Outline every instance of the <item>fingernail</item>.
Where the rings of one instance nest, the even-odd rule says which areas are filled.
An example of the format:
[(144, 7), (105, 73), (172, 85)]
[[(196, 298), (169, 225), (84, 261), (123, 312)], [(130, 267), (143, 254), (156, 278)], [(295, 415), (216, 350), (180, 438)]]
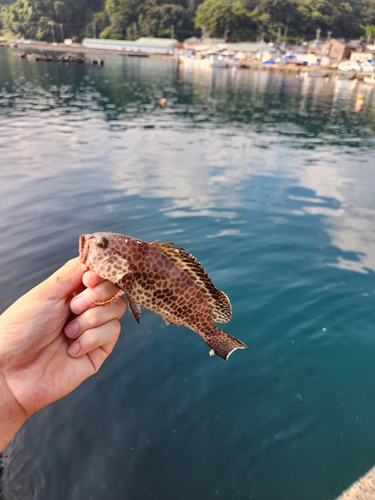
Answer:
[(80, 346), (78, 342), (74, 342), (69, 348), (68, 351), (69, 355), (74, 356), (76, 356), (80, 350)]
[(90, 305), (85, 297), (81, 296), (78, 295), (71, 300), (70, 307), (72, 311), (76, 314), (80, 314), (87, 309)]
[(72, 338), (79, 334), (80, 329), (78, 324), (76, 321), (72, 321), (74, 322), (68, 323), (65, 327), (65, 335), (70, 338)]

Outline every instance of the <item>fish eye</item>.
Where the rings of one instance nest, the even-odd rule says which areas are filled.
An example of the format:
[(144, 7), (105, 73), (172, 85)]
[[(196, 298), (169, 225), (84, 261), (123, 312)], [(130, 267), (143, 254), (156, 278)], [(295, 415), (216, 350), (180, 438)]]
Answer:
[(102, 248), (103, 249), (107, 247), (107, 243), (103, 238), (102, 240), (98, 240), (96, 243), (96, 245), (98, 248)]

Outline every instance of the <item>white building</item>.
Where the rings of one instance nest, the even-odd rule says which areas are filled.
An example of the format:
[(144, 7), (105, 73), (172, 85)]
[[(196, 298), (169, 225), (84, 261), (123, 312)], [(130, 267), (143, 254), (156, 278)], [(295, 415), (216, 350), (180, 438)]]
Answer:
[(142, 37), (135, 41), (127, 40), (118, 40), (85, 38), (82, 43), (83, 46), (88, 48), (106, 50), (112, 50), (143, 54), (158, 54), (171, 55), (173, 54), (173, 50), (178, 41), (174, 39), (152, 38)]

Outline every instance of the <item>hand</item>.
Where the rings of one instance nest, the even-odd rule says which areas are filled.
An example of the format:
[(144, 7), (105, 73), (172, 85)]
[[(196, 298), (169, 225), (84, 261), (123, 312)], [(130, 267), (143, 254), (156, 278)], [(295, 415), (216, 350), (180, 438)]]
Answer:
[(118, 291), (117, 287), (108, 281), (104, 281), (92, 271), (84, 272), (77, 258), (70, 261), (50, 277), (18, 300), (6, 311), (0, 317), (0, 450), (5, 446), (27, 417), (43, 407), (69, 393), (87, 378), (96, 372), (111, 352), (119, 336), (120, 324), (118, 320), (125, 312), (125, 302), (123, 297), (107, 306), (94, 306), (93, 301), (107, 301)]

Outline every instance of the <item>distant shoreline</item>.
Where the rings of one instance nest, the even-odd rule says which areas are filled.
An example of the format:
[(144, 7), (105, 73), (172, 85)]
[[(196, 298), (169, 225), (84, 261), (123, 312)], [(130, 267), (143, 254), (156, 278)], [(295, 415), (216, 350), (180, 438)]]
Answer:
[[(32, 49), (42, 51), (49, 51), (83, 53), (97, 54), (101, 56), (105, 55), (113, 55), (125, 57), (146, 57), (154, 59), (172, 62), (178, 65), (178, 61), (174, 55), (149, 54), (139, 55), (138, 53), (114, 50), (88, 48), (76, 43), (71, 45), (44, 43), (18, 43), (6, 45), (11, 48), (16, 48), (24, 50)], [(256, 61), (244, 61), (240, 68), (261, 71), (268, 71), (278, 73), (292, 73), (298, 76), (301, 72), (312, 73), (321, 73), (321, 77), (332, 77), (335, 75), (347, 75), (352, 77), (352, 79), (363, 80), (365, 76), (370, 76), (374, 73), (368, 72), (357, 72), (339, 71), (336, 69), (319, 66), (298, 65), (291, 63), (280, 63), (265, 65)]]
[(150, 57), (150, 58), (166, 60), (177, 63), (176, 58), (172, 55), (150, 54), (141, 55), (137, 53), (117, 50), (97, 49), (85, 47), (80, 44), (64, 45), (66, 44), (58, 44), (54, 45), (50, 43), (19, 43), (15, 44), (8, 44), (7, 47), (25, 50), (30, 49), (42, 51), (71, 52), (78, 53), (87, 53), (105, 55), (114, 55), (126, 57)]

